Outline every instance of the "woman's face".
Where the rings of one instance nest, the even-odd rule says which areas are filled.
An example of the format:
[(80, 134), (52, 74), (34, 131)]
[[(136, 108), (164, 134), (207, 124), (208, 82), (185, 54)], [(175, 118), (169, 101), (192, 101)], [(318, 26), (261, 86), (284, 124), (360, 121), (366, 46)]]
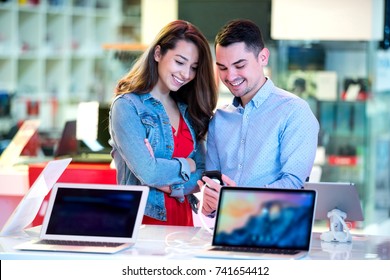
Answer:
[(176, 47), (167, 51), (164, 55), (162, 55), (160, 46), (156, 46), (154, 57), (156, 62), (158, 62), (158, 69), (159, 79), (157, 85), (163, 93), (164, 92), (177, 91), (182, 86), (186, 84), (195, 78), (198, 65), (198, 58), (199, 56), (198, 49), (194, 43), (184, 40), (180, 40), (176, 43)]

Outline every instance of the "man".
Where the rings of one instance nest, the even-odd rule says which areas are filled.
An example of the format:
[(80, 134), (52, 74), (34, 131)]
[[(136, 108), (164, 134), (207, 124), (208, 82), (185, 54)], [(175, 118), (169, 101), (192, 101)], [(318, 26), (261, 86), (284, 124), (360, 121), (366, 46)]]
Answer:
[[(232, 185), (277, 188), (301, 188), (312, 169), (316, 152), (319, 128), (318, 122), (306, 101), (291, 93), (276, 87), (273, 83), (264, 73), (264, 69), (267, 65), (270, 53), (264, 44), (260, 29), (252, 21), (239, 19), (227, 23), (218, 33), (215, 40), (216, 63), (220, 79), (234, 96), (233, 103), (217, 110), (215, 115), (210, 122), (207, 143), (206, 170), (220, 170), (225, 185)], [(210, 178), (202, 177), (203, 181), (209, 186), (204, 189), (202, 213), (209, 215), (215, 211), (218, 199), (220, 186)], [(202, 188), (204, 183), (198, 180), (198, 185)]]

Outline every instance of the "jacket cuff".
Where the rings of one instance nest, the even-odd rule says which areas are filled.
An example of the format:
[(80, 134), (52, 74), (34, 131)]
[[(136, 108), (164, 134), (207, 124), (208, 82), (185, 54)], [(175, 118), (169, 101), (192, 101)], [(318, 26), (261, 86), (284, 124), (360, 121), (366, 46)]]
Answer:
[(170, 197), (178, 198), (180, 202), (180, 199), (183, 199), (184, 202), (184, 189), (183, 185), (173, 185), (171, 186), (170, 187), (171, 190)]
[(191, 173), (190, 167), (186, 159), (184, 158), (175, 158), (180, 162), (181, 166), (180, 175), (182, 176), (183, 180), (187, 182), (190, 179)]

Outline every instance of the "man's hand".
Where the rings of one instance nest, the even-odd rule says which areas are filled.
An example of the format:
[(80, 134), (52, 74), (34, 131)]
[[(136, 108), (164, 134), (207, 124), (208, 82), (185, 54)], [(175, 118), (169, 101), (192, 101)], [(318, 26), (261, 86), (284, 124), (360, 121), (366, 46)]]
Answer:
[[(217, 209), (217, 205), (218, 203), (220, 190), (222, 186), (213, 180), (208, 177), (204, 176), (202, 180), (198, 180), (198, 185), (201, 189), (204, 188), (203, 197), (202, 196), (203, 202), (202, 212), (205, 216), (209, 215)], [(226, 186), (236, 186), (236, 183), (227, 176), (223, 174), (222, 175), (222, 179)]]

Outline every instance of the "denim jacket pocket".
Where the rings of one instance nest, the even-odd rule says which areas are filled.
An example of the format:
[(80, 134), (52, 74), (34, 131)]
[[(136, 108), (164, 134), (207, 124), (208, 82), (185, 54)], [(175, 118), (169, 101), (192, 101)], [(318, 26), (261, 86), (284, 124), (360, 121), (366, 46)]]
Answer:
[(146, 137), (147, 137), (152, 146), (155, 146), (157, 141), (159, 137), (158, 134), (158, 130), (157, 117), (155, 117), (149, 114), (144, 114), (139, 117), (141, 117), (141, 121), (145, 128)]
[(145, 127), (156, 127), (157, 125), (157, 121), (156, 123), (157, 117), (153, 117), (152, 115), (148, 114), (143, 114), (139, 117), (141, 118), (141, 122), (143, 123)]

